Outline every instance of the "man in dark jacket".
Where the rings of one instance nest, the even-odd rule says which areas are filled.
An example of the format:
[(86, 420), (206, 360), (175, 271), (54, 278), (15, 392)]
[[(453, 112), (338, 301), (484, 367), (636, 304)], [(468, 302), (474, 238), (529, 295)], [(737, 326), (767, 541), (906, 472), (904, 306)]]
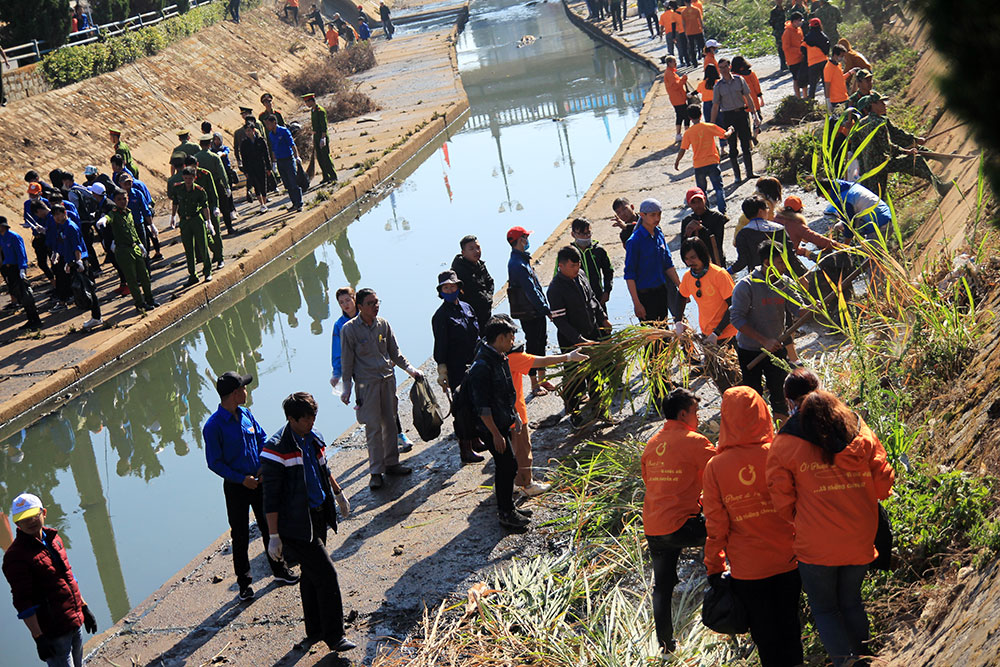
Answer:
[(775, 0), (775, 6), (771, 10), (768, 22), (776, 42), (780, 65), (780, 70), (783, 71), (787, 69), (784, 53), (781, 40), (787, 18), (786, 12), (783, 5), (783, 0)]
[(614, 272), (606, 250), (596, 241), (592, 239), (592, 224), (585, 218), (577, 218), (572, 221), (571, 230), (572, 244), (579, 252), (581, 256), (582, 270), (590, 285), (594, 294), (601, 303), (607, 303), (613, 286)]
[[(516, 225), (507, 232), (507, 240), (512, 249), (508, 265), (508, 301), (512, 317), (519, 321), (524, 332), (526, 343), (526, 353), (544, 357), (547, 343), (547, 320), (550, 316), (549, 307), (537, 276), (532, 266), (529, 252), (529, 236), (532, 232)], [(555, 388), (552, 384), (545, 381), (544, 369), (532, 369), (529, 374), (533, 393), (537, 395), (544, 395)]]
[(327, 527), (337, 528), (335, 501), (345, 519), (349, 514), (351, 506), (327, 466), (324, 439), (313, 428), (318, 409), (315, 399), (308, 393), (297, 392), (284, 399), (282, 406), (288, 423), (270, 437), (261, 451), (260, 458), (265, 510), (269, 535), (267, 553), (273, 561), (282, 561), (285, 547), (301, 567), (300, 588), (307, 643), (325, 642), (332, 651), (344, 652), (357, 646), (345, 637), (342, 600), (336, 570), (325, 545)]
[[(454, 272), (450, 270), (439, 273), (437, 291), (443, 302), (432, 317), (432, 327), (434, 338), (433, 358), (437, 364), (438, 376), (437, 382), (450, 398), (458, 390), (465, 378), (468, 367), (474, 360), (479, 339), (479, 325), (471, 307), (459, 299), (462, 283)], [(453, 403), (452, 413), (455, 417), (455, 432), (459, 441), (461, 462), (466, 463), (483, 462), (483, 457), (473, 451), (473, 445), (477, 440), (476, 433), (466, 427), (466, 421), (457, 414)]]
[(724, 231), (728, 218), (722, 213), (708, 207), (706, 196), (703, 190), (699, 188), (692, 188), (687, 191), (686, 200), (692, 212), (682, 220), (683, 238), (697, 237), (701, 239), (709, 250), (712, 262), (719, 266), (725, 267), (726, 263), (723, 247)]
[(480, 331), (483, 331), (492, 314), (494, 290), (494, 281), (481, 257), (481, 248), (475, 235), (467, 235), (461, 239), (460, 244), (461, 253), (455, 256), (451, 268), (456, 274), (462, 285), (461, 292), (465, 302), (472, 308), (475, 313)]
[(473, 407), (480, 420), (479, 429), (482, 437), (494, 459), (495, 467), (494, 489), (497, 503), (499, 521), (502, 526), (517, 530), (523, 529), (528, 525), (527, 514), (515, 508), (513, 500), (513, 487), (518, 468), (511, 441), (512, 433), (518, 433), (523, 426), (515, 410), (516, 395), (507, 358), (513, 346), (516, 327), (504, 317), (493, 317), (487, 324), (484, 336), (485, 344), (480, 346), (475, 360), (466, 377)]
[[(571, 245), (560, 249), (557, 255), (557, 272), (547, 290), (553, 321), (558, 330), (557, 337), (563, 352), (568, 352), (578, 345), (597, 340), (603, 337), (602, 332), (610, 330), (610, 325), (603, 305), (593, 292), (588, 281), (581, 276), (582, 257), (576, 247)], [(583, 421), (578, 409), (582, 396), (587, 390), (586, 384), (582, 382), (563, 387), (562, 392), (571, 424), (576, 428), (582, 425)]]
[(25, 492), (15, 498), (11, 511), (11, 519), (17, 528), (15, 539), (4, 555), (2, 569), (10, 585), (14, 607), (34, 638), (39, 658), (51, 665), (71, 665), (79, 667), (83, 664), (82, 648), (83, 643), (81, 626), (93, 635), (97, 630), (96, 620), (81, 595), (60, 536), (56, 530), (44, 526), (46, 511), (38, 497)]

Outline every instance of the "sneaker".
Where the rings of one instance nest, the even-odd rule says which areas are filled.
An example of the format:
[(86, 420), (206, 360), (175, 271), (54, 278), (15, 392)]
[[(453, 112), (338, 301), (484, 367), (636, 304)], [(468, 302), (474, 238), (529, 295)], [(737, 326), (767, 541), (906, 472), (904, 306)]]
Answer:
[(399, 476), (412, 474), (412, 468), (401, 464), (395, 464), (386, 468), (386, 473)]
[(238, 596), (241, 601), (247, 601), (253, 599), (255, 594), (253, 588), (249, 585), (240, 587)]
[(520, 516), (525, 518), (529, 518), (533, 516), (533, 511), (529, 509), (523, 509), (515, 506), (514, 513)]
[(498, 516), (499, 522), (504, 528), (519, 529), (523, 529), (529, 525), (529, 521), (515, 512), (508, 513), (500, 513)]
[(357, 645), (349, 640), (345, 637), (341, 637), (336, 640), (329, 640), (326, 642), (331, 651), (338, 652), (345, 652), (354, 649)]
[(532, 497), (537, 496), (551, 489), (551, 483), (533, 481), (530, 485), (518, 488), (527, 496)]
[(212, 275), (211, 274), (204, 276), (204, 282), (206, 282), (207, 283), (212, 281), (213, 279)]
[(258, 210), (259, 210), (260, 213), (265, 213), (269, 210), (266, 204), (261, 204)]
[(234, 208), (231, 212), (231, 218), (235, 220), (235, 219), (239, 219), (240, 215), (238, 211)]
[(155, 299), (151, 299), (147, 301), (144, 304), (146, 308), (150, 309), (154, 309), (159, 305), (157, 301)]
[(102, 325), (102, 320), (99, 318), (91, 318), (85, 322), (82, 326), (84, 330), (89, 330), (98, 326)]
[(378, 489), (382, 487), (384, 483), (383, 476), (380, 474), (372, 474), (371, 477), (369, 487), (370, 489), (374, 490)]
[(50, 308), (50, 312), (56, 312), (62, 310), (66, 308), (66, 304), (62, 301), (56, 300)]
[(292, 585), (298, 583), (300, 579), (299, 575), (294, 574), (286, 566), (282, 571), (274, 574), (274, 579), (279, 582), (286, 585)]
[(224, 265), (224, 260), (220, 259), (216, 264), (216, 270), (220, 270)]
[(683, 137), (682, 138), (682, 134), (679, 133), (675, 135), (675, 141), (681, 141)]
[(411, 451), (414, 443), (407, 437), (405, 433), (399, 433), (397, 439), (397, 443), (399, 451), (405, 453)]

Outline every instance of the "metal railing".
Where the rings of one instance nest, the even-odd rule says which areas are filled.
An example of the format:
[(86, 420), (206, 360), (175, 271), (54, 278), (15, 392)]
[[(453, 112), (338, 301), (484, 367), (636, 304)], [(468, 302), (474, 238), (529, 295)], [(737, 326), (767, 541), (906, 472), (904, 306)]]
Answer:
[[(9, 60), (11, 70), (29, 64), (40, 61), (44, 55), (60, 48), (89, 44), (133, 30), (157, 24), (165, 20), (180, 15), (176, 4), (165, 6), (160, 12), (149, 12), (133, 16), (120, 21), (92, 27), (69, 34), (67, 42), (55, 49), (46, 47), (43, 39), (3, 49)], [(214, 2), (217, 0), (189, 0), (189, 7), (193, 8)]]

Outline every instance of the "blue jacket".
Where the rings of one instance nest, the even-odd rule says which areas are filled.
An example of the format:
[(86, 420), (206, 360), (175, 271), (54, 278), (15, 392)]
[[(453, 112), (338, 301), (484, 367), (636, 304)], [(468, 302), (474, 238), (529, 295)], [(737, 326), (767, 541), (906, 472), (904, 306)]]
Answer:
[(343, 314), (335, 323), (333, 328), (332, 341), (331, 358), (333, 374), (340, 378), (342, 374), (341, 353), (341, 332), (345, 324), (352, 319), (345, 314)]
[(837, 180), (839, 192), (833, 193), (837, 200), (835, 205), (829, 204), (825, 214), (843, 218), (845, 214), (847, 222), (862, 236), (867, 239), (872, 240), (877, 237), (876, 227), (880, 229), (884, 235), (885, 229), (891, 222), (892, 216), (890, 207), (873, 192), (861, 184), (843, 180)]
[(526, 252), (512, 249), (508, 265), (508, 300), (512, 317), (520, 319), (529, 319), (549, 316), (549, 306), (536, 274), (530, 263), (530, 255)]
[(88, 253), (79, 228), (74, 222), (67, 220), (63, 225), (54, 225), (54, 232), (53, 237), (54, 244), (50, 247), (53, 251), (58, 253), (64, 262), (72, 262), (76, 260), (76, 251), (80, 251), (82, 260), (88, 257)]
[(275, 131), (268, 134), (271, 145), (273, 155), (276, 160), (294, 158), (294, 140), (290, 131), (285, 127), (281, 125), (276, 125)]
[(21, 269), (26, 269), (28, 264), (28, 260), (23, 240), (21, 236), (13, 232), (8, 230), (0, 235), (0, 256), (4, 265), (13, 265)]
[(624, 276), (626, 280), (635, 280), (636, 288), (642, 290), (655, 288), (665, 284), (668, 280), (666, 273), (673, 265), (670, 249), (659, 226), (655, 227), (651, 235), (641, 223), (636, 225), (632, 235), (626, 243), (626, 254), (624, 270)]
[(266, 440), (266, 434), (249, 410), (242, 406), (238, 407), (238, 416), (234, 415), (220, 405), (216, 412), (208, 418), (203, 428), (207, 464), (210, 469), (225, 480), (235, 483), (242, 483), (246, 476), (257, 476), (260, 466), (260, 452)]
[[(32, 201), (30, 198), (24, 201), (23, 209), (24, 217), (24, 227), (31, 229), (37, 235), (42, 235), (45, 233), (41, 231), (35, 231), (32, 224), (39, 224), (39, 223), (31, 212)], [(49, 201), (43, 197), (39, 199), (48, 206), (50, 207)]]
[(140, 224), (144, 221), (152, 218), (152, 202), (151, 197), (145, 185), (138, 181), (133, 181), (133, 185), (129, 193), (128, 209), (132, 212), (134, 222)]

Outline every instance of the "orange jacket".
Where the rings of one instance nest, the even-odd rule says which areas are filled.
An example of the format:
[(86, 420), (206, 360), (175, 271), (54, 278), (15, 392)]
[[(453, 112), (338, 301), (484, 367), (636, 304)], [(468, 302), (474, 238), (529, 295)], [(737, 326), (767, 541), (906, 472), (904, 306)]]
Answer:
[(703, 15), (701, 10), (697, 6), (689, 5), (681, 11), (684, 27), (684, 32), (687, 36), (703, 33), (702, 19)]
[(685, 85), (688, 79), (687, 74), (682, 77), (678, 76), (675, 68), (668, 68), (664, 73), (664, 83), (667, 90), (671, 105), (675, 106), (686, 105), (687, 101), (687, 95)]
[(703, 70), (710, 65), (714, 66), (718, 72), (718, 64), (716, 56), (714, 53), (706, 51), (703, 55), (704, 58), (703, 63)]
[(705, 466), (716, 450), (707, 438), (680, 421), (668, 419), (661, 428), (648, 442), (641, 459), (642, 476), (646, 489), (643, 508), (644, 533), (648, 535), (668, 535), (678, 530), (690, 516), (699, 514), (701, 510), (699, 499), (702, 487), (702, 476)]
[(761, 104), (762, 90), (757, 76), (755, 72), (751, 70), (748, 74), (742, 75), (748, 86), (751, 92), (751, 96), (753, 100), (756, 110), (760, 112)]
[(798, 560), (810, 564), (832, 566), (869, 564), (878, 555), (873, 544), (877, 528), (877, 501), (889, 497), (895, 474), (887, 459), (886, 452), (876, 436), (859, 417), (860, 434), (835, 456), (832, 466), (823, 462), (821, 446), (806, 440), (796, 416), (789, 420), (775, 439), (767, 459), (767, 481), (773, 504), (779, 515), (794, 522), (795, 530), (794, 550)]
[(739, 386), (725, 390), (722, 398), (720, 435), (716, 455), (709, 461), (704, 474), (703, 506), (708, 536), (705, 547), (705, 564), (709, 575), (724, 571), (724, 559), (728, 558), (732, 577), (748, 580), (762, 579), (795, 569), (797, 565), (793, 549), (793, 524), (777, 514), (772, 504), (765, 477), (767, 454), (774, 435), (773, 425), (767, 405), (758, 393), (749, 387)]
[(787, 65), (794, 65), (800, 63), (803, 58), (801, 48), (803, 42), (804, 36), (801, 29), (792, 26), (791, 22), (786, 22), (784, 31), (782, 35), (782, 47)]

